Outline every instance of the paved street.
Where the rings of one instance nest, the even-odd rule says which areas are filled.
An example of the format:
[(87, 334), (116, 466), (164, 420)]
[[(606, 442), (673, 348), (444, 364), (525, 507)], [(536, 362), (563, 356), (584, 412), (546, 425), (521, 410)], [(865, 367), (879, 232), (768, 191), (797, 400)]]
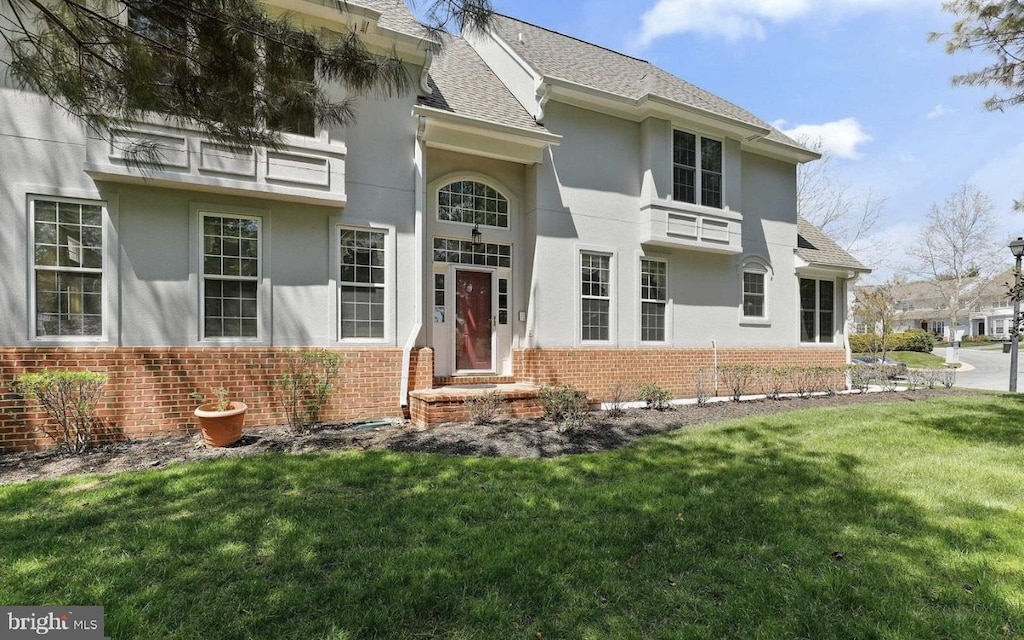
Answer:
[[(1007, 391), (1009, 382), (1009, 368), (1010, 354), (1003, 354), (1000, 347), (995, 349), (960, 348), (959, 353), (959, 358), (961, 362), (968, 366), (957, 373), (956, 385), (963, 387), (1002, 391)], [(1024, 391), (1024, 373), (1021, 366), (1024, 362), (1024, 351), (1022, 351), (1018, 364), (1018, 390)], [(939, 347), (933, 352), (940, 357), (945, 357), (945, 349)]]

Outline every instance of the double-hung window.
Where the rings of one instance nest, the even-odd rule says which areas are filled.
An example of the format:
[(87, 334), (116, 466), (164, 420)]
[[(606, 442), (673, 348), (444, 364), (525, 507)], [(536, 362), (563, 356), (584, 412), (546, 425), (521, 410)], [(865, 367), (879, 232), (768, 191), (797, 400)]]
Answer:
[(641, 259), (641, 279), (640, 283), (641, 303), (641, 341), (648, 342), (664, 342), (666, 338), (667, 276), (667, 264), (664, 260)]
[(743, 317), (750, 319), (762, 319), (767, 317), (766, 306), (766, 272), (758, 270), (744, 270), (743, 275)]
[(385, 335), (385, 249), (386, 231), (341, 228), (339, 232), (340, 252), (339, 303), (340, 339), (383, 339)]
[(33, 241), (34, 331), (36, 338), (101, 337), (103, 333), (103, 206), (94, 203), (34, 197), (31, 202)]
[(835, 283), (829, 280), (820, 280), (808, 278), (799, 278), (801, 329), (801, 342), (810, 343), (834, 343)]
[(201, 290), (203, 339), (259, 339), (259, 294), (261, 274), (261, 219), (257, 217), (202, 212), (203, 245)]
[(586, 341), (608, 341), (610, 337), (610, 322), (611, 292), (610, 285), (611, 255), (589, 252), (581, 252), (581, 340)]
[(723, 149), (721, 141), (674, 129), (673, 136), (673, 199), (677, 201), (717, 208), (722, 208)]

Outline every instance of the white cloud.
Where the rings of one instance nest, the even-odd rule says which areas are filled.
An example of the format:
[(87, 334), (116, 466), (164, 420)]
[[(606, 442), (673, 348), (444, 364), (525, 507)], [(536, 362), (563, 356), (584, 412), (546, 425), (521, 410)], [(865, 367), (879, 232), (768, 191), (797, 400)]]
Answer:
[(837, 14), (904, 9), (918, 5), (936, 5), (936, 0), (815, 0), (657, 0), (655, 4), (641, 16), (641, 26), (634, 40), (639, 47), (647, 46), (656, 39), (678, 33), (692, 32), (721, 37), (733, 42), (746, 38), (764, 39), (768, 24), (779, 24), (803, 17), (825, 13)]
[(938, 118), (949, 114), (953, 112), (953, 110), (943, 105), (939, 104), (934, 107), (925, 117), (930, 120)]
[(785, 128), (785, 121), (776, 121), (775, 126), (780, 129), (787, 135), (806, 144), (817, 146), (824, 152), (839, 158), (852, 159), (860, 159), (862, 155), (858, 147), (869, 142), (873, 139), (862, 127), (856, 118), (851, 117), (835, 121), (818, 124), (803, 124), (790, 128)]

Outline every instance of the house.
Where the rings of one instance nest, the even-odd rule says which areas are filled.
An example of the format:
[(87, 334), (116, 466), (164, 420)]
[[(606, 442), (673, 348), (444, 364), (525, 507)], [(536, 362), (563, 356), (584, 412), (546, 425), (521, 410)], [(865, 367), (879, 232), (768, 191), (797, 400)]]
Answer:
[[(990, 277), (968, 279), (964, 284), (961, 304), (957, 313), (958, 321), (955, 327), (950, 327), (950, 314), (941, 289), (932, 281), (917, 281), (904, 283), (892, 287), (892, 295), (896, 303), (896, 331), (918, 329), (932, 332), (937, 338), (943, 341), (985, 338), (998, 339), (1008, 339), (1012, 330), (1013, 309), (1008, 286), (1014, 279), (1014, 273), (1011, 269)], [(855, 333), (868, 333), (876, 329), (855, 315), (853, 319)], [(863, 286), (856, 289), (871, 290), (872, 286)]]
[[(0, 90), (0, 215), (7, 231), (0, 239), (0, 266), (8, 275), (0, 292), (0, 381), (26, 369), (60, 366), (107, 371), (111, 378), (102, 412), (115, 435), (134, 437), (189, 428), (196, 397), (223, 383), (250, 404), (249, 424), (283, 420), (271, 397), (286, 354), (295, 348), (329, 348), (347, 356), (327, 418), (340, 420), (410, 416), (424, 425), (458, 414), (464, 394), (450, 385), (492, 384), (528, 412), (538, 384), (565, 383), (584, 390), (593, 402), (607, 400), (617, 384), (658, 383), (677, 397), (693, 396), (699, 370), (730, 363), (844, 364), (846, 299), (850, 283), (868, 270), (796, 214), (796, 166), (819, 157), (756, 116), (647, 62), (505, 16), (496, 16), (492, 30), (472, 39), (448, 38), (440, 55), (400, 0), (350, 0), (342, 12), (311, 1), (269, 0), (267, 4), (339, 31), (357, 26), (371, 47), (399, 52), (418, 83), (417, 93), (387, 100), (363, 97), (352, 128), (302, 127), (278, 148), (240, 152), (155, 116), (103, 140), (38, 98), (8, 85)], [(19, 397), (3, 396), (0, 428), (5, 449), (32, 446), (31, 415)], [(141, 168), (122, 152), (134, 140), (158, 144), (164, 162)]]

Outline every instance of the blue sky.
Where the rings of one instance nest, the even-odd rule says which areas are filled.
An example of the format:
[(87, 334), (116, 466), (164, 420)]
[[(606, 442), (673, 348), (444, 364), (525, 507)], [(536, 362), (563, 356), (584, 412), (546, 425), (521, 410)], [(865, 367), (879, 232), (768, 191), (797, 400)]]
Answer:
[(981, 66), (987, 57), (946, 54), (941, 42), (928, 43), (928, 32), (948, 30), (955, 17), (942, 11), (939, 0), (491, 0), (498, 12), (645, 59), (745, 108), (782, 129), (808, 133), (833, 151), (833, 168), (853, 189), (887, 196), (884, 220), (872, 244), (895, 244), (889, 265), (880, 265), (879, 274), (887, 274), (900, 263), (898, 244), (912, 239), (932, 203), (940, 203), (963, 182), (974, 184), (993, 198), (999, 226), (991, 231), (1001, 241), (1024, 233), (1024, 215), (1011, 212), (1012, 200), (1024, 196), (1024, 107), (1002, 113), (986, 111), (981, 104), (994, 90), (951, 86), (950, 76)]

